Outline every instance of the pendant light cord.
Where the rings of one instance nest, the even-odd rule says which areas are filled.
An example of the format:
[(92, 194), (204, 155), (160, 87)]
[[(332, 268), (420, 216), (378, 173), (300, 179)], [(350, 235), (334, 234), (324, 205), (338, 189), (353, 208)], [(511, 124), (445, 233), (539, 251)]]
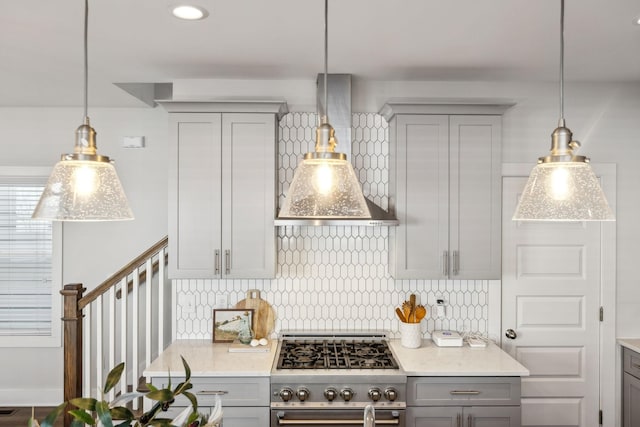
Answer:
[(89, 6), (88, 4), (88, 0), (85, 0), (84, 28), (84, 123), (88, 125), (88, 10)]
[(328, 86), (327, 82), (328, 68), (328, 0), (325, 0), (325, 10), (324, 45), (324, 116), (322, 120), (323, 123), (328, 123)]
[(559, 127), (565, 127), (564, 112), (564, 0), (561, 0), (560, 21), (560, 112)]

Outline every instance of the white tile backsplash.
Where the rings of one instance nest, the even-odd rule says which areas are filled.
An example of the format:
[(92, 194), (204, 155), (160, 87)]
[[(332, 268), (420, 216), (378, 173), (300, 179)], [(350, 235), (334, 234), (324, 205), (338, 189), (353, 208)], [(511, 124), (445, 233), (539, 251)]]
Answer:
[[(330, 226), (318, 227), (288, 226), (278, 229), (278, 253), (277, 276), (272, 280), (174, 280), (177, 294), (194, 294), (196, 310), (185, 311), (178, 298), (176, 305), (176, 339), (211, 339), (212, 315), (216, 294), (227, 295), (230, 307), (245, 297), (248, 289), (260, 289), (262, 298), (271, 303), (277, 314), (276, 331), (294, 329), (313, 330), (317, 329), (342, 330), (375, 329), (389, 331), (392, 336), (398, 336), (399, 323), (394, 310), (413, 292), (429, 311), (422, 326), (425, 337), (434, 329), (448, 329), (488, 334), (489, 300), (488, 295), (490, 282), (485, 280), (394, 280), (387, 272), (388, 248), (388, 229), (384, 227), (346, 227)], [(388, 205), (388, 125), (380, 115), (369, 113), (354, 113), (353, 118), (353, 163), (366, 195), (376, 203), (386, 209)], [(279, 148), (279, 189), (280, 199), (285, 194), (299, 160), (305, 152), (313, 151), (316, 122), (316, 113), (290, 113), (281, 120)], [(435, 315), (435, 299), (443, 299), (447, 305), (446, 318), (438, 319)]]

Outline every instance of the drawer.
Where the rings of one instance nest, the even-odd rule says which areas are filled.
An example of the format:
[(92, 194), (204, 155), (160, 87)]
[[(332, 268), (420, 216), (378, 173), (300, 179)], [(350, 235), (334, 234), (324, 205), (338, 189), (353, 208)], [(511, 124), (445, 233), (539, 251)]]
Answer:
[[(269, 425), (270, 415), (269, 407), (223, 407), (223, 427), (263, 427)], [(165, 418), (170, 420), (176, 417), (185, 407), (173, 405), (169, 407), (168, 411), (160, 413), (157, 418)], [(206, 415), (210, 414), (212, 407), (200, 406), (198, 412)]]
[[(213, 406), (215, 403), (215, 395), (219, 392), (222, 399), (223, 406), (269, 406), (270, 398), (269, 377), (236, 377), (232, 378), (218, 377), (192, 377), (191, 381), (193, 388), (189, 391), (196, 395), (199, 406)], [(165, 387), (168, 382), (168, 378), (157, 377), (152, 379), (152, 384), (157, 387)], [(177, 406), (188, 406), (188, 400), (183, 396), (178, 396), (176, 403)], [(171, 382), (172, 388), (179, 383), (181, 379), (172, 378)]]
[(407, 382), (407, 405), (412, 406), (455, 406), (510, 405), (520, 405), (521, 389), (520, 377), (408, 377)]
[(625, 347), (624, 352), (624, 371), (636, 377), (636, 378), (640, 378), (640, 354)]

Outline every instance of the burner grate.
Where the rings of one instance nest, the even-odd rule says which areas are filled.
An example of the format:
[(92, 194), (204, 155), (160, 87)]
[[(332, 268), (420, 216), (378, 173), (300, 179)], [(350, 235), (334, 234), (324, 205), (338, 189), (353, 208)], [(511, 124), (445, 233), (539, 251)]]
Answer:
[(283, 340), (276, 369), (400, 369), (385, 341), (333, 340)]

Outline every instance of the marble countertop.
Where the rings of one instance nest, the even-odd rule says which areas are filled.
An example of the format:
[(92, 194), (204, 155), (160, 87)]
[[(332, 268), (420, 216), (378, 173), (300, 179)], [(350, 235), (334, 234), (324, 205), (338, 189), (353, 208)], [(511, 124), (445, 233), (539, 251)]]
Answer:
[[(460, 347), (438, 347), (430, 340), (423, 340), (421, 348), (409, 349), (401, 346), (400, 340), (394, 339), (388, 342), (402, 369), (410, 376), (529, 376), (529, 371), (495, 344), (491, 343), (486, 348), (471, 348), (467, 345)], [(191, 368), (192, 376), (209, 377), (236, 376), (269, 376), (276, 355), (277, 341), (272, 340), (267, 347), (269, 351), (256, 353), (236, 352), (229, 352), (230, 343), (213, 343), (207, 340), (178, 340), (171, 344), (144, 372), (145, 377), (154, 377), (183, 374), (184, 370), (180, 357), (183, 356)], [(640, 346), (640, 340), (636, 340), (638, 348)]]
[(622, 346), (628, 348), (636, 352), (640, 353), (640, 339), (636, 338), (620, 338), (616, 341)]
[(277, 341), (271, 340), (267, 346), (269, 351), (257, 352), (229, 352), (230, 343), (213, 343), (208, 340), (177, 340), (168, 346), (164, 352), (145, 369), (143, 375), (147, 377), (155, 377), (171, 375), (184, 375), (184, 369), (180, 356), (183, 356), (189, 365), (193, 376), (206, 377), (233, 376), (248, 376), (252, 377), (263, 376), (269, 376), (276, 352)]
[(438, 347), (430, 340), (423, 340), (421, 347), (414, 349), (402, 347), (399, 340), (391, 340), (390, 345), (400, 364), (408, 376), (528, 376), (530, 371), (492, 342), (486, 347), (482, 348), (471, 348), (466, 344), (462, 347)]

